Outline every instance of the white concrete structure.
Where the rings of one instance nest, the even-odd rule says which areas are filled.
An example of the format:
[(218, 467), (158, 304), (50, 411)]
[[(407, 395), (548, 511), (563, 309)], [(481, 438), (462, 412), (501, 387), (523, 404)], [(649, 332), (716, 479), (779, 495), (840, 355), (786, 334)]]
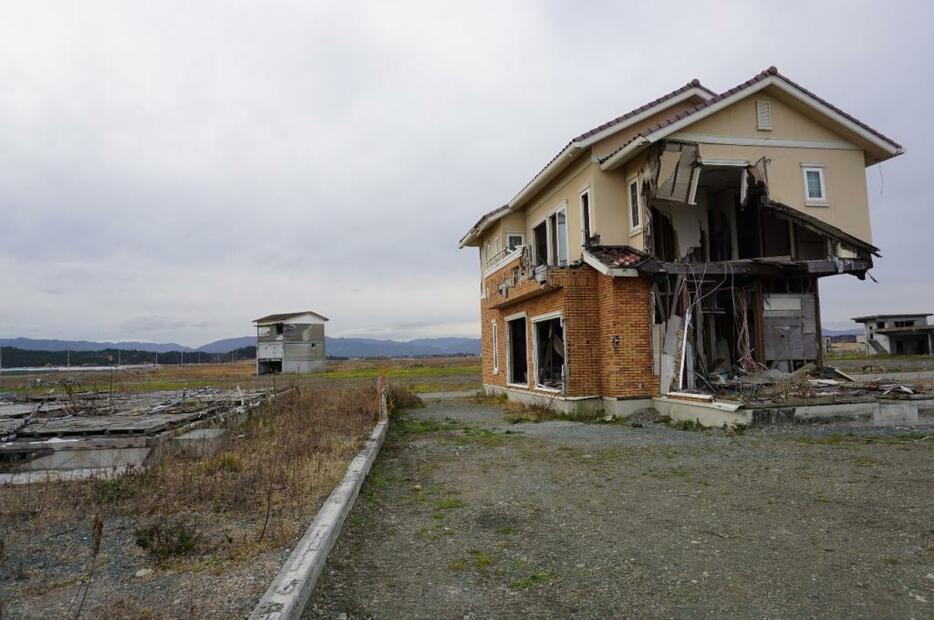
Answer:
[(312, 311), (269, 315), (253, 321), (257, 328), (257, 374), (323, 372), (325, 368), (325, 334), (324, 325), (329, 319)]
[(929, 313), (919, 313), (917, 314), (898, 314), (872, 315), (852, 318), (854, 321), (863, 325), (865, 331), (862, 339), (866, 344), (867, 354), (903, 354), (930, 355), (934, 354), (934, 325), (928, 324), (928, 317), (933, 316)]

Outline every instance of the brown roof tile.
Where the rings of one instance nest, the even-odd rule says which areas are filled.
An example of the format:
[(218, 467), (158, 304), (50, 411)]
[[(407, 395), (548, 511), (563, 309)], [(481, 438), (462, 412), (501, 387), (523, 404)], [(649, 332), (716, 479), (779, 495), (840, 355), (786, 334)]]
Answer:
[(605, 265), (611, 268), (633, 268), (649, 258), (649, 255), (629, 246), (624, 245), (620, 246), (597, 245), (595, 246), (590, 246), (587, 251)]

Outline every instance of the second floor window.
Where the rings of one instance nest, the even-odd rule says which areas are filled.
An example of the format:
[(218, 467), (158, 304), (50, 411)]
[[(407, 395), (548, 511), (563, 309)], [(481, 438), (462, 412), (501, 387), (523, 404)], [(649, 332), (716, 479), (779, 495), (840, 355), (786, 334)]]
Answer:
[(588, 241), (593, 234), (591, 228), (590, 197), (589, 190), (586, 190), (580, 194), (580, 199), (582, 223), (582, 244), (586, 245)]
[(520, 246), (523, 245), (524, 240), (522, 234), (518, 233), (507, 233), (506, 238), (507, 247), (509, 251), (511, 251)]
[(827, 202), (826, 191), (824, 176), (824, 168), (815, 166), (804, 166), (803, 170), (806, 204), (822, 204)]
[(567, 215), (566, 208), (562, 207), (551, 214), (537, 226), (533, 230), (534, 253), (536, 265), (566, 265), (568, 260)]
[(631, 231), (635, 231), (639, 229), (641, 222), (641, 211), (640, 206), (638, 180), (634, 179), (629, 182), (629, 200), (631, 227)]

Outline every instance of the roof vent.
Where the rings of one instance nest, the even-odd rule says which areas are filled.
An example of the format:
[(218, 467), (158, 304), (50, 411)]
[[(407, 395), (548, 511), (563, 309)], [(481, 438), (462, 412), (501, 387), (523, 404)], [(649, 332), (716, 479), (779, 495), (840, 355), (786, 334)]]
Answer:
[(760, 100), (756, 102), (757, 128), (760, 130), (772, 130), (773, 127), (770, 103), (767, 101)]

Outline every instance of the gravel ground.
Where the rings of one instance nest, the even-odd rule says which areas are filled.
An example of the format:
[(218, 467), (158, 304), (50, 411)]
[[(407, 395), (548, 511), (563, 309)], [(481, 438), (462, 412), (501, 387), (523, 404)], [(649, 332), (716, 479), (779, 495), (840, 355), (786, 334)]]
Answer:
[(497, 407), (461, 401), (436, 402), (407, 414), (409, 421), (396, 424), (332, 554), (305, 616), (315, 618), (692, 617), (777, 617), (917, 618), (934, 616), (934, 441), (919, 437), (934, 434), (934, 429), (884, 429), (826, 426), (769, 428), (731, 437), (718, 432), (679, 431), (655, 423), (637, 427), (556, 421), (509, 425)]
[[(213, 541), (219, 548), (209, 557), (196, 557), (159, 567), (135, 542), (135, 531), (139, 524), (139, 518), (113, 517), (105, 519), (100, 553), (82, 611), (81, 618), (242, 618), (251, 611), (288, 555), (289, 550), (276, 546), (261, 550), (247, 562), (212, 560), (229, 546), (234, 553), (245, 537), (255, 538), (255, 529), (239, 531), (237, 521), (203, 514), (194, 516), (203, 529), (213, 531), (220, 540)], [(87, 520), (60, 522), (29, 531), (28, 541), (6, 546), (6, 556), (0, 564), (0, 618), (74, 618), (82, 588), (81, 581), (87, 570), (92, 538), (92, 523), (90, 515)]]

